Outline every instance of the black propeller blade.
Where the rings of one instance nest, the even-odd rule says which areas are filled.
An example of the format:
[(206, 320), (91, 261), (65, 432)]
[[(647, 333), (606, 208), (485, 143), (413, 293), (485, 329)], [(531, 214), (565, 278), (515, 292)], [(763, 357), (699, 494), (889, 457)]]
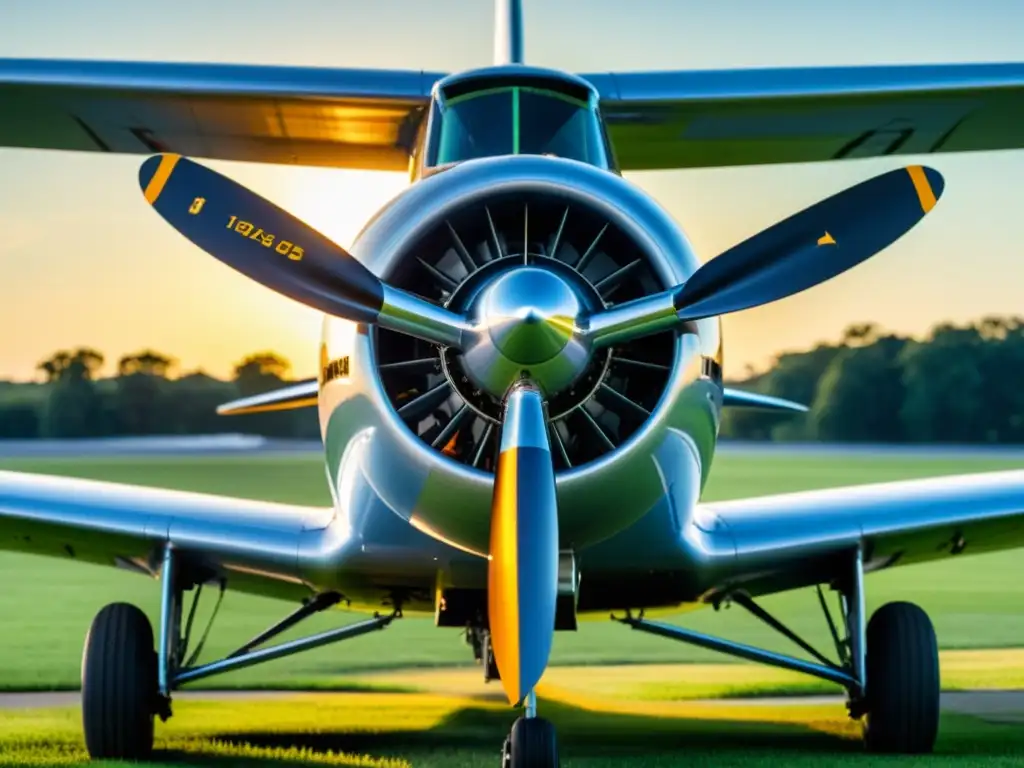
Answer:
[(588, 335), (595, 347), (606, 346), (678, 326), (683, 321), (724, 314), (766, 304), (796, 294), (839, 275), (883, 250), (912, 228), (933, 208), (945, 188), (941, 174), (923, 166), (912, 166), (885, 173), (839, 193), (755, 235), (704, 264), (686, 282), (668, 291), (614, 306), (589, 317)]
[(936, 170), (919, 166), (912, 166), (885, 173), (847, 189), (761, 232), (709, 261), (678, 289), (674, 300), (681, 319), (688, 320), (733, 312), (779, 300), (824, 282), (861, 263), (893, 243), (915, 225), (934, 207), (944, 188), (943, 178)]
[(439, 343), (458, 346), (464, 324), (461, 318), (412, 295), (387, 286), (344, 249), (286, 211), (224, 176), (177, 154), (165, 154), (148, 158), (140, 168), (139, 179), (147, 201), (179, 232), (215, 258), (269, 288), (320, 311), (357, 322), (376, 323)]

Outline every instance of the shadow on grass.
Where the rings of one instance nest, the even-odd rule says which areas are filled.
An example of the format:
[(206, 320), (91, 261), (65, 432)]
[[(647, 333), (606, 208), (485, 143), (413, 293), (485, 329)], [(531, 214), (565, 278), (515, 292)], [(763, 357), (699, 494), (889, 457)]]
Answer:
[[(388, 757), (411, 761), (414, 766), (472, 766), (497, 765), (500, 747), (515, 716), (512, 711), (468, 706), (448, 716), (434, 728), (418, 731), (345, 732), (341, 723), (338, 731), (221, 733), (211, 737), (217, 748), (207, 751), (201, 743), (184, 750), (167, 750), (156, 757), (163, 762), (225, 765), (293, 765), (332, 762), (330, 755), (368, 756), (365, 765), (388, 765)], [(723, 749), (748, 753), (754, 761), (766, 751), (777, 755), (802, 753), (813, 764), (821, 760), (813, 755), (861, 752), (859, 741), (814, 729), (808, 724), (669, 717), (590, 711), (554, 701), (542, 701), (540, 711), (557, 725), (561, 752), (565, 761), (600, 759), (598, 763), (644, 765), (650, 757), (659, 765), (667, 764), (655, 758), (697, 752), (714, 753)]]

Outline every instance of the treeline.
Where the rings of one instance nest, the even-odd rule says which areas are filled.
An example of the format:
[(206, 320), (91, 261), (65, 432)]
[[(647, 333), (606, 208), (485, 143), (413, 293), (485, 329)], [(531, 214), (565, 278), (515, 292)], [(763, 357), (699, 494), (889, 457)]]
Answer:
[(39, 364), (45, 383), (0, 382), (0, 438), (78, 438), (89, 437), (223, 433), (233, 431), (277, 437), (316, 438), (320, 434), (315, 408), (231, 417), (217, 416), (216, 407), (225, 402), (288, 385), (289, 361), (269, 351), (250, 355), (234, 366), (232, 379), (222, 380), (198, 371), (177, 377), (175, 359), (149, 349), (119, 358), (114, 376), (102, 378), (98, 375), (106, 361), (101, 353), (89, 347), (56, 353)]
[(784, 415), (730, 408), (723, 418), (722, 437), (743, 439), (791, 441), (798, 440), (891, 442), (1024, 443), (1024, 317), (990, 317), (968, 325), (939, 324), (923, 341), (887, 333), (873, 323), (849, 327), (839, 344), (821, 344), (808, 351), (781, 354), (767, 372), (734, 383), (740, 387), (793, 400), (811, 406), (808, 415)]
[[(808, 351), (783, 353), (767, 371), (731, 384), (810, 405), (810, 413), (795, 415), (729, 408), (722, 419), (723, 438), (788, 441), (801, 440), (887, 442), (1024, 443), (1024, 318), (991, 317), (963, 326), (942, 324), (921, 340), (888, 333), (872, 323), (849, 327), (837, 344), (821, 344)], [(291, 383), (289, 361), (271, 352), (254, 353), (236, 364), (231, 379), (223, 380), (198, 372), (178, 376), (174, 358), (149, 350), (121, 357), (114, 376), (99, 377), (105, 358), (97, 350), (84, 348), (58, 352), (40, 363), (43, 383), (0, 382), (0, 438), (61, 438), (166, 434), (209, 434), (235, 431), (270, 436), (314, 439), (320, 435), (315, 408), (231, 417), (217, 416), (215, 409), (221, 403), (275, 389)]]

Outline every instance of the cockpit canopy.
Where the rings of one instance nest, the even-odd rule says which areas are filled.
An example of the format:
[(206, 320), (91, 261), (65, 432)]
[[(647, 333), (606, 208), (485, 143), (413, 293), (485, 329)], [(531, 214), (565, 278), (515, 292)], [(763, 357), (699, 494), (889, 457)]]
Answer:
[(425, 166), (435, 167), (483, 157), (526, 154), (559, 156), (607, 169), (612, 165), (604, 132), (597, 109), (597, 98), (591, 87), (583, 81), (522, 67), (514, 67), (482, 72), (473, 76), (462, 76), (452, 82), (442, 81), (436, 90), (426, 147)]

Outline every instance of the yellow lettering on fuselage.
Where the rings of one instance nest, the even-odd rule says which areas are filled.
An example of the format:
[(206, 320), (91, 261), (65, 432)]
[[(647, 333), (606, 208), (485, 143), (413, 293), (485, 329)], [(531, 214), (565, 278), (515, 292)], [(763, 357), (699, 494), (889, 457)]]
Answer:
[(326, 383), (337, 378), (347, 378), (350, 374), (350, 359), (348, 355), (328, 362), (322, 369), (322, 383)]

